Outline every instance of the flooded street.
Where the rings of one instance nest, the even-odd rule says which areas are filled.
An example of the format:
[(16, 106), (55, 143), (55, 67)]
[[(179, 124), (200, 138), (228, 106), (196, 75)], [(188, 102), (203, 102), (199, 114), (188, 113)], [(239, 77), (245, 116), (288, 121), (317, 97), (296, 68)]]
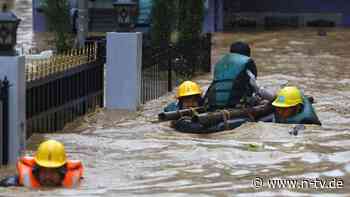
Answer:
[[(320, 37), (315, 30), (309, 30), (223, 34), (215, 34), (213, 55), (214, 59), (224, 52), (233, 40), (246, 40), (253, 45), (253, 54), (259, 69), (258, 83), (270, 90), (276, 90), (283, 84), (297, 85), (303, 89), (307, 95), (313, 95), (316, 101), (314, 105), (323, 127), (309, 125), (296, 136), (288, 134), (294, 126), (268, 123), (247, 123), (234, 130), (208, 135), (181, 134), (171, 129), (167, 123), (152, 123), (158, 113), (166, 103), (173, 99), (173, 95), (169, 94), (158, 100), (147, 103), (138, 114), (126, 114), (122, 112), (111, 112), (101, 111), (93, 116), (85, 117), (77, 132), (58, 134), (34, 135), (30, 142), (34, 150), (36, 144), (44, 138), (53, 138), (64, 142), (70, 158), (81, 159), (85, 166), (85, 178), (79, 188), (72, 190), (61, 189), (34, 191), (23, 188), (0, 189), (0, 196), (175, 196), (251, 196), (255, 195), (268, 196), (330, 196), (336, 193), (340, 196), (348, 196), (350, 176), (350, 121), (349, 117), (350, 93), (350, 70), (347, 66), (350, 62), (350, 58), (346, 52), (350, 47), (346, 41), (350, 36), (350, 30), (337, 29), (329, 32), (327, 37)], [(267, 182), (268, 178), (311, 179), (319, 178), (325, 180), (337, 179), (344, 181), (344, 189), (270, 189), (266, 186), (260, 189), (253, 188), (252, 181), (257, 177), (262, 177)], [(210, 75), (195, 79), (205, 86), (210, 83)]]
[[(350, 29), (330, 29), (327, 36), (318, 36), (316, 29), (299, 29), (294, 30), (242, 33), (216, 33), (213, 38), (213, 62), (227, 51), (231, 42), (241, 40), (251, 43), (253, 57), (258, 67), (258, 83), (271, 91), (277, 91), (282, 84), (295, 85), (301, 88), (306, 94), (314, 97), (316, 111), (322, 123), (322, 127), (312, 125), (308, 125), (295, 136), (288, 133), (293, 129), (294, 125), (287, 125), (267, 123), (247, 123), (234, 130), (207, 135), (185, 134), (177, 132), (170, 128), (168, 122), (160, 123), (152, 123), (164, 106), (174, 99), (174, 94), (168, 94), (157, 100), (149, 102), (136, 114), (124, 112), (111, 112), (100, 110), (97, 114), (84, 117), (74, 129), (68, 126), (65, 133), (57, 134), (34, 135), (30, 140), (28, 154), (37, 148), (37, 144), (45, 138), (52, 138), (61, 141), (65, 144), (69, 159), (82, 159), (85, 169), (84, 180), (79, 188), (70, 190), (64, 189), (43, 190), (37, 191), (19, 187), (11, 188), (0, 188), (0, 196), (24, 196), (28, 197), (45, 196), (112, 196), (150, 196), (155, 197), (174, 196), (178, 197), (243, 196), (350, 196), (350, 101), (350, 42)], [(314, 180), (318, 178), (324, 180), (331, 180), (335, 178), (343, 182), (343, 188), (333, 189), (308, 188), (290, 189), (286, 188), (278, 189), (268, 188), (267, 181), (274, 178), (304, 180)], [(211, 79), (210, 75), (198, 77), (194, 80), (207, 87)], [(253, 184), (257, 177), (262, 178), (265, 185), (257, 190)], [(0, 177), (15, 172), (13, 166), (8, 169), (0, 169)], [(21, 36), (29, 35), (21, 32)]]

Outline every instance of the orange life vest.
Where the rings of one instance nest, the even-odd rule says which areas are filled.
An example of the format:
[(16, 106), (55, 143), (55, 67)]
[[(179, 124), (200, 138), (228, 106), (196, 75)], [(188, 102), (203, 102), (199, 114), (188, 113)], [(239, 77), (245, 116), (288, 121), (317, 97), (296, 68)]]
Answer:
[[(32, 172), (35, 165), (35, 162), (33, 157), (29, 157), (25, 156), (27, 157), (22, 157), (17, 163), (17, 169), (19, 177), (19, 184), (27, 187), (34, 188), (38, 188), (41, 186), (39, 182)], [(77, 185), (80, 181), (83, 175), (83, 166), (81, 162), (82, 161), (74, 160), (68, 160), (66, 164), (67, 171), (64, 178), (62, 182), (62, 186), (67, 188), (71, 188)]]

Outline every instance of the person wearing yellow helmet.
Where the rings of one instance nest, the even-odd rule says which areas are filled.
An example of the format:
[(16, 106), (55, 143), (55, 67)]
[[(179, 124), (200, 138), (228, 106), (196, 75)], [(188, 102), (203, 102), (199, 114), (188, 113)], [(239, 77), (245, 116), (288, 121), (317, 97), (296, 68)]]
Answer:
[(43, 186), (45, 187), (62, 186), (68, 188), (76, 186), (80, 181), (83, 175), (83, 166), (81, 161), (75, 160), (67, 160), (64, 145), (58, 141), (52, 140), (47, 140), (39, 145), (34, 157), (26, 156), (22, 157), (17, 163), (17, 167), (18, 175), (16, 176), (9, 177), (1, 181), (0, 182), (0, 186), (24, 186), (32, 188), (39, 188)]
[(235, 42), (231, 44), (230, 52), (224, 55), (214, 66), (213, 80), (204, 96), (204, 105), (206, 105), (210, 111), (214, 111), (218, 109), (236, 108), (242, 106), (255, 106), (262, 100), (268, 100), (272, 101), (274, 98), (272, 94), (257, 85), (256, 78), (258, 73), (256, 64), (251, 55), (251, 50), (249, 44), (244, 42)]
[[(223, 109), (257, 105), (262, 100), (267, 100), (272, 101), (274, 96), (257, 85), (256, 81), (257, 71), (256, 65), (252, 58), (250, 58), (250, 48), (248, 44), (243, 42), (234, 42), (230, 48), (230, 53), (224, 56), (215, 66), (213, 80), (202, 99), (199, 95), (203, 94), (195, 83), (187, 81), (180, 85), (177, 93), (178, 103), (173, 103), (167, 106), (164, 110), (165, 112), (174, 111), (191, 107), (204, 106), (209, 111), (214, 111), (218, 109)], [(223, 130), (227, 128), (233, 129), (250, 120), (249, 118), (237, 118), (231, 119), (208, 128), (198, 123), (192, 121), (190, 117), (183, 116), (178, 120), (172, 122), (173, 127), (178, 131), (192, 133), (209, 133)]]
[[(185, 82), (181, 83), (177, 89), (176, 95), (177, 101), (169, 104), (164, 108), (164, 112), (168, 112), (198, 107), (202, 106), (203, 102), (202, 95), (202, 91), (200, 86), (196, 83), (192, 81), (183, 81)], [(201, 124), (195, 123), (191, 121), (191, 117), (185, 116), (177, 120), (172, 121), (170, 125), (179, 131), (199, 131), (204, 129), (204, 128)]]
[(308, 98), (304, 96), (298, 88), (294, 86), (288, 86), (281, 89), (278, 93), (276, 98), (272, 104), (274, 106), (275, 110), (274, 118), (274, 122), (280, 123), (303, 124), (313, 124), (322, 125), (318, 118), (313, 107)]
[(202, 97), (202, 91), (200, 86), (196, 83), (192, 81), (186, 81), (182, 83), (181, 83), (177, 90), (176, 98), (179, 100), (176, 102), (171, 103), (167, 106), (164, 109), (165, 112), (174, 111), (178, 110), (191, 108), (196, 107), (198, 107), (202, 105), (202, 100), (201, 95)]
[[(165, 112), (191, 108), (196, 107), (202, 106), (203, 101), (201, 95), (202, 95), (202, 91), (200, 87), (197, 83), (190, 81), (185, 81), (178, 87), (176, 96), (179, 102), (169, 104), (164, 110)], [(223, 124), (219, 124), (208, 128), (201, 124), (196, 122), (192, 121), (190, 116), (184, 116), (171, 122), (171, 126), (178, 131), (188, 133), (209, 133), (218, 131), (223, 130)], [(241, 119), (237, 120), (229, 120), (226, 125), (226, 126), (230, 128), (234, 128), (242, 124), (246, 120)]]

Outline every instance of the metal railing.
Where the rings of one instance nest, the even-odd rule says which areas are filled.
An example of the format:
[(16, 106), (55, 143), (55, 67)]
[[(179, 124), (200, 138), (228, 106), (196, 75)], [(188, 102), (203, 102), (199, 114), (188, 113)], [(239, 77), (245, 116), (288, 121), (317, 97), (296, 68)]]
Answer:
[(197, 42), (191, 43), (185, 43), (181, 45), (167, 47), (162, 49), (154, 47), (144, 47), (142, 57), (142, 72), (141, 77), (142, 81), (141, 90), (141, 102), (143, 103), (157, 98), (172, 90), (177, 81), (192, 78), (196, 73), (205, 72), (210, 72), (211, 64), (211, 34), (204, 34)]
[[(98, 107), (103, 107), (104, 75), (104, 68), (106, 45), (105, 39), (103, 40), (91, 40), (87, 43), (87, 47), (82, 49), (75, 49), (62, 54), (55, 55), (45, 60), (31, 60), (26, 63), (26, 97), (27, 137), (30, 137), (33, 132), (54, 132), (63, 129), (66, 123), (70, 122), (80, 116), (93, 111)], [(141, 80), (141, 102), (144, 103), (150, 100), (155, 99), (172, 90), (176, 80), (182, 73), (191, 72), (192, 75), (198, 71), (202, 71), (206, 72), (210, 71), (211, 37), (207, 35), (194, 45), (170, 46), (166, 49), (158, 50), (154, 48), (143, 48), (143, 54)], [(197, 53), (189, 53), (195, 49)]]
[(8, 106), (9, 96), (9, 81), (5, 78), (4, 80), (0, 80), (0, 165), (5, 165), (8, 163), (9, 155), (9, 121), (8, 123), (9, 119), (8, 120), (9, 114)]
[(188, 43), (180, 43), (174, 47), (173, 58), (173, 62), (175, 63), (173, 67), (177, 74), (186, 78), (191, 78), (198, 73), (203, 72), (210, 72), (211, 66), (211, 35), (212, 34), (208, 33), (201, 36), (197, 41), (193, 41)]
[(169, 47), (169, 48), (165, 50), (161, 50), (149, 48), (144, 48), (143, 61), (141, 79), (141, 104), (146, 102), (157, 98), (172, 90), (172, 86), (174, 78), (172, 76), (172, 62), (171, 64), (173, 48)]
[(46, 60), (36, 60), (27, 62), (26, 67), (26, 77), (27, 81), (26, 96), (27, 138), (34, 132), (54, 132), (63, 129), (66, 123), (70, 122), (78, 117), (90, 112), (94, 111), (96, 107), (103, 107), (104, 63), (97, 55), (97, 44), (90, 44), (82, 49), (74, 49), (62, 54), (55, 55)]
[(46, 59), (26, 60), (26, 82), (34, 81), (39, 79), (46, 78), (52, 75), (59, 73), (64, 72), (72, 68), (83, 64), (87, 64), (96, 61), (97, 57), (97, 44), (91, 43), (84, 48), (78, 49), (73, 49), (61, 54), (55, 55), (51, 57)]

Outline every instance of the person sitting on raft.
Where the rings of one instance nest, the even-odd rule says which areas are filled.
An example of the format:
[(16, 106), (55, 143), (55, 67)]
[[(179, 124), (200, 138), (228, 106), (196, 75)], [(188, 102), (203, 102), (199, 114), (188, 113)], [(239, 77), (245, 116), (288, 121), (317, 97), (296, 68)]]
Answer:
[(67, 160), (65, 150), (63, 144), (57, 141), (53, 140), (47, 140), (39, 145), (39, 147), (34, 157), (25, 156), (21, 158), (17, 163), (17, 167), (18, 175), (8, 177), (0, 181), (0, 186), (6, 187), (11, 186), (23, 186), (37, 189), (41, 187), (60, 187), (71, 188), (77, 186), (82, 178), (83, 174), (83, 166), (81, 161), (75, 160)]
[[(210, 111), (214, 111), (218, 109), (236, 108), (243, 105), (246, 106), (253, 106), (258, 104), (258, 100), (254, 93), (262, 98), (259, 99), (267, 99), (272, 102), (274, 97), (262, 88), (258, 87), (254, 78), (257, 76), (257, 71), (255, 63), (250, 57), (250, 49), (249, 45), (243, 42), (234, 42), (230, 48), (230, 53), (224, 56), (215, 66), (214, 79), (201, 102), (204, 102), (204, 106)], [(182, 132), (197, 133), (208, 133), (227, 129), (232, 129), (237, 127), (248, 120), (243, 118), (228, 120), (224, 123), (221, 123), (212, 127), (207, 128), (200, 124), (191, 121), (191, 117), (186, 117), (186, 116), (172, 122), (175, 129)], [(174, 103), (166, 107), (164, 111), (175, 111), (179, 109), (186, 109), (186, 106), (182, 106)]]
[[(202, 91), (200, 86), (196, 83), (192, 81), (185, 81), (178, 87), (177, 96), (178, 101), (170, 103), (164, 108), (164, 112), (167, 112), (202, 106), (205, 98), (207, 103), (213, 110), (217, 109), (233, 107), (244, 100), (243, 97), (251, 97), (254, 91), (263, 98), (272, 101), (275, 97), (256, 84), (256, 79), (257, 71), (255, 63), (250, 57), (251, 54), (249, 45), (243, 42), (235, 42), (230, 47), (230, 54), (234, 54), (234, 57), (227, 62), (224, 59), (224, 64), (228, 63), (235, 64), (231, 74), (229, 68), (223, 69), (218, 68), (217, 75), (221, 75), (220, 79), (214, 79), (205, 96), (202, 99)], [(214, 97), (225, 97), (217, 100)], [(227, 86), (225, 90), (221, 86)], [(235, 87), (231, 87), (233, 83)], [(220, 60), (218, 64), (220, 67)], [(217, 101), (219, 100), (226, 100), (224, 101)], [(239, 68), (240, 72), (237, 71)], [(227, 75), (229, 76), (222, 76)], [(214, 87), (219, 86), (221, 87)]]
[(192, 81), (186, 81), (182, 83), (181, 83), (177, 90), (176, 99), (177, 97), (178, 101), (170, 103), (169, 105), (164, 108), (164, 112), (167, 112), (180, 110), (184, 109), (193, 108), (201, 106), (203, 102), (202, 99), (202, 91), (200, 86), (196, 83)]
[(279, 123), (300, 124), (314, 124), (321, 125), (320, 121), (316, 114), (314, 109), (308, 98), (304, 96), (298, 88), (293, 86), (288, 86), (281, 89), (278, 93), (276, 98), (272, 104), (274, 106), (275, 110), (273, 122)]
[(254, 60), (250, 57), (251, 53), (251, 50), (248, 44), (244, 42), (235, 42), (230, 47), (230, 53), (221, 58), (215, 66), (214, 75), (214, 79), (204, 97), (205, 105), (208, 105), (210, 111), (214, 111), (218, 109), (236, 108), (240, 106), (254, 106), (258, 104), (259, 100), (264, 99), (272, 102), (274, 100), (274, 96), (267, 91), (257, 85), (256, 81), (257, 73), (257, 68)]
[[(177, 102), (173, 102), (169, 104), (165, 107), (163, 111), (165, 112), (169, 112), (186, 109), (194, 108), (203, 106), (202, 91), (201, 87), (196, 83), (192, 81), (186, 81), (182, 83), (181, 83), (177, 90), (176, 98), (179, 100)], [(171, 121), (171, 126), (177, 130), (180, 131), (187, 132), (191, 132), (203, 130), (205, 128), (200, 124), (191, 122), (191, 117), (185, 116), (181, 118), (180, 119)]]

